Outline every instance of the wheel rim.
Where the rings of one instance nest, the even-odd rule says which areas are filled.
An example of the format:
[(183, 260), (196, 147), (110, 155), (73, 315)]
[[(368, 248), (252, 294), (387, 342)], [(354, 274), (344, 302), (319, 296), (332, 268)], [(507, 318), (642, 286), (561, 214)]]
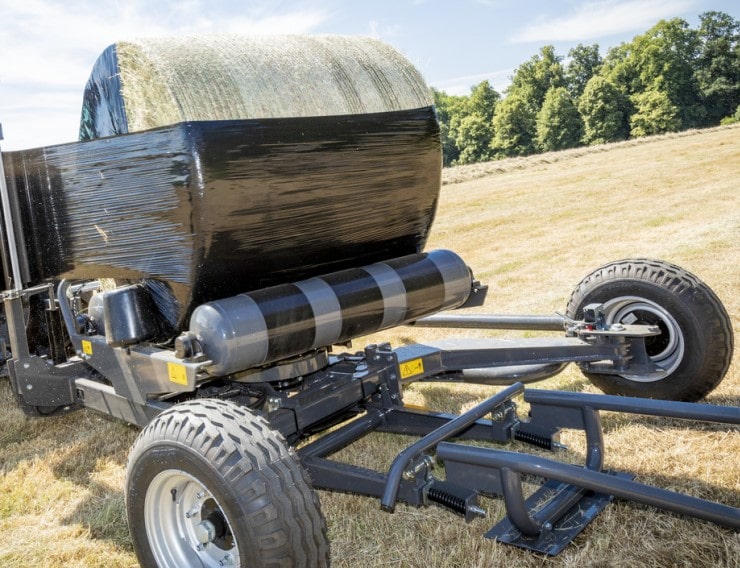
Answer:
[(148, 487), (145, 499), (144, 514), (147, 537), (157, 564), (161, 567), (201, 566), (206, 567), (240, 566), (240, 557), (230, 524), (221, 506), (206, 486), (189, 474), (180, 470), (165, 470), (156, 475)]
[(683, 359), (685, 348), (684, 336), (679, 325), (673, 316), (660, 305), (644, 298), (632, 296), (613, 298), (603, 304), (607, 323), (638, 324), (650, 325), (659, 327), (661, 331), (660, 335), (645, 337), (646, 350), (651, 362), (662, 369), (662, 371), (638, 375), (624, 374), (624, 378), (638, 382), (652, 382), (664, 379), (672, 373), (680, 364)]

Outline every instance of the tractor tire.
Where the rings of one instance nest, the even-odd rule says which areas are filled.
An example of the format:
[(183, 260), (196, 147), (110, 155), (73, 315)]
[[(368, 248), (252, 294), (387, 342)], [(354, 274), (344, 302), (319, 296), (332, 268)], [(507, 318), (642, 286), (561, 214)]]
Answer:
[(135, 550), (142, 567), (297, 566), (316, 567), (329, 565), (329, 548), (325, 523), (318, 500), (295, 454), (265, 420), (243, 407), (227, 401), (202, 399), (176, 405), (156, 417), (139, 435), (130, 452), (126, 477), (126, 505), (129, 527)]
[(663, 261), (647, 259), (630, 259), (610, 263), (594, 271), (583, 279), (573, 292), (567, 305), (566, 316), (581, 320), (583, 307), (591, 303), (603, 303), (607, 323), (646, 324), (659, 326), (662, 334), (646, 338), (646, 348), (652, 362), (661, 368), (661, 372), (639, 375), (628, 374), (614, 375), (583, 372), (592, 383), (607, 394), (685, 401), (696, 401), (710, 392), (721, 382), (730, 365), (733, 349), (733, 332), (729, 316), (716, 294), (696, 276), (677, 266)]

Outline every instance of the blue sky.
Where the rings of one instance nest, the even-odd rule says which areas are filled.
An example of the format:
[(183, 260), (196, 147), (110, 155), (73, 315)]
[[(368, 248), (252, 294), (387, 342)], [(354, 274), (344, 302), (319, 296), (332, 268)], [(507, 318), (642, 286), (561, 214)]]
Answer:
[(680, 16), (696, 27), (699, 13), (717, 9), (739, 18), (740, 4), (735, 0), (400, 0), (97, 0), (0, 0), (0, 119), (4, 132), (3, 150), (20, 149), (76, 140), (82, 93), (94, 61), (104, 48), (118, 40), (140, 37), (220, 32), (257, 33), (330, 33), (374, 36), (396, 47), (418, 67), (430, 85), (453, 94), (467, 94), (471, 86), (487, 78), (499, 90), (504, 89), (515, 68), (550, 42), (562, 56), (579, 43), (599, 43), (604, 54), (607, 48), (631, 39), (660, 20)]

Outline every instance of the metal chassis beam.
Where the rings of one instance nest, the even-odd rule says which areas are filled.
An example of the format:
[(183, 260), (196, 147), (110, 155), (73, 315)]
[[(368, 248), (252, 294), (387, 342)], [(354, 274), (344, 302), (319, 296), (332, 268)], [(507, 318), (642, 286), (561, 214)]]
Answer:
[[(507, 509), (508, 518), (488, 533), (501, 540), (554, 555), (573, 539), (613, 496), (638, 502), (740, 530), (740, 509), (635, 482), (625, 475), (604, 471), (604, 444), (599, 412), (603, 410), (740, 425), (740, 412), (735, 408), (698, 404), (552, 391), (525, 390), (522, 384), (515, 384), (493, 396), (466, 413), (458, 416), (420, 411), (397, 406), (369, 405), (364, 414), (333, 432), (299, 449), (298, 454), (317, 487), (380, 497), (383, 510), (392, 512), (398, 499), (417, 506), (438, 501), (465, 515), (469, 521), (478, 510), (478, 493), (502, 495)], [(400, 453), (386, 473), (334, 461), (327, 457), (373, 430), (423, 436)], [(581, 467), (516, 452), (451, 443), (452, 438), (505, 442), (516, 439), (545, 446), (543, 441), (555, 437), (561, 428), (581, 429), (586, 435), (585, 465)], [(522, 475), (536, 476), (561, 483), (547, 482), (548, 501), (544, 503), (525, 500), (522, 488)], [(531, 409), (529, 421), (517, 418), (512, 398), (523, 393)], [(443, 461), (447, 475), (445, 482), (434, 479), (430, 458), (432, 454)], [(506, 540), (496, 531), (500, 525), (513, 526), (518, 538)], [(594, 510), (574, 525), (572, 512), (580, 508)], [(566, 516), (569, 527), (561, 529), (561, 522)], [(493, 420), (482, 420), (488, 414)]]

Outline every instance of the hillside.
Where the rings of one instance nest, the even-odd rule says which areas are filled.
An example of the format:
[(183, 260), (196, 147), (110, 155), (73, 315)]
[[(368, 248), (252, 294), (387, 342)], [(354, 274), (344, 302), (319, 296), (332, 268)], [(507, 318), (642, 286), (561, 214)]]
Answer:
[[(656, 257), (679, 264), (703, 278), (719, 295), (732, 317), (737, 346), (740, 327), (740, 126), (736, 126), (473, 166), (446, 171), (437, 218), (428, 248), (449, 248), (459, 253), (490, 288), (485, 311), (500, 313), (550, 313), (563, 310), (572, 288), (590, 270), (613, 259), (639, 256)], [(122, 490), (128, 448), (136, 435), (136, 429), (87, 411), (40, 420), (26, 420), (15, 407), (6, 378), (0, 380), (0, 533), (0, 565), (18, 567), (120, 567), (136, 565), (126, 526)], [(485, 499), (488, 516), (469, 525), (447, 511), (399, 506), (394, 516), (380, 511), (377, 500), (323, 492), (319, 492), (329, 529), (335, 567), (384, 566), (436, 567), (509, 565), (542, 566), (544, 558), (485, 540), (482, 535), (503, 515), (501, 501)], [(736, 462), (740, 449), (740, 430), (722, 427), (702, 426), (667, 420), (606, 416), (607, 466), (634, 471), (640, 480), (740, 506), (740, 476)], [(547, 561), (548, 566), (739, 566), (740, 542), (733, 531), (626, 503), (614, 503), (559, 558)], [(494, 389), (485, 387), (430, 384), (410, 387), (405, 401), (454, 412), (468, 408)], [(360, 463), (382, 468), (407, 440), (385, 435), (371, 435), (345, 456)], [(740, 358), (736, 355), (726, 380), (708, 398), (708, 403), (740, 405)], [(357, 348), (370, 341), (408, 342), (450, 333), (400, 328), (354, 342)], [(537, 387), (596, 392), (577, 370), (572, 368)], [(582, 441), (566, 437), (577, 461)]]

